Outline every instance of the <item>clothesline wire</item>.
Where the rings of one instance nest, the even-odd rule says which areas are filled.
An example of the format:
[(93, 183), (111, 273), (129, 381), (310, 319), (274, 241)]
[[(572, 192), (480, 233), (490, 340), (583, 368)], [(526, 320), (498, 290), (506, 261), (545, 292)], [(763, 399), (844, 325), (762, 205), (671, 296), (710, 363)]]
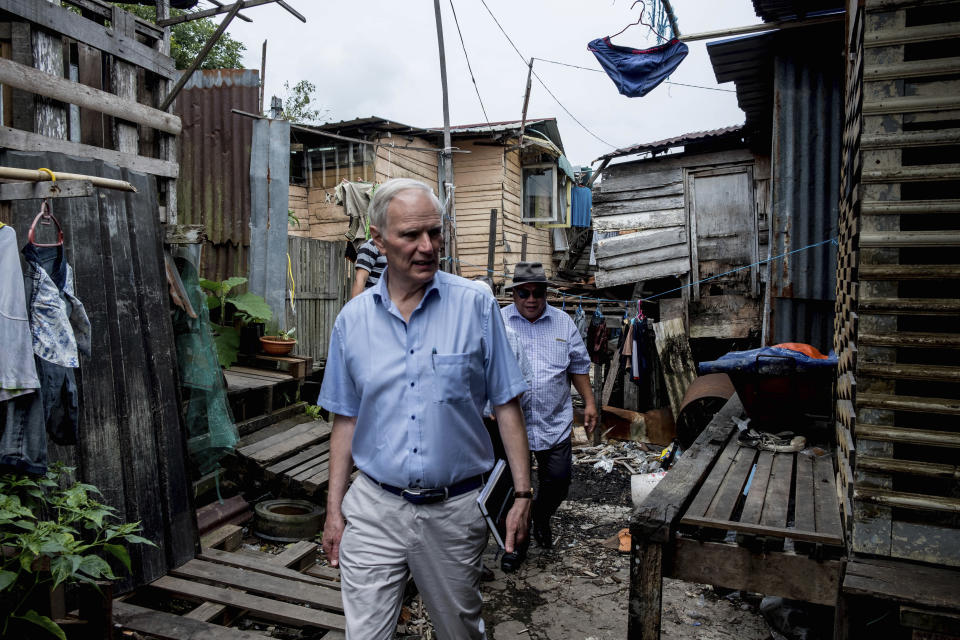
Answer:
[(484, 116), (484, 119), (489, 126), (489, 119), (476, 81), (465, 45), (464, 39), (462, 33), (454, 6), (453, 0), (449, 0), (450, 6), (458, 32), (464, 54), (470, 75), (472, 81)]
[[(582, 129), (599, 141), (612, 148), (616, 148), (616, 146), (604, 140), (588, 128), (565, 107), (536, 72), (531, 70), (533, 75), (553, 99)], [(481, 0), (483, 5), (507, 40), (523, 62), (526, 67), (528, 60), (523, 55), (502, 26), (487, 4), (485, 0)]]
[[(601, 69), (580, 66), (558, 61), (536, 57), (534, 59), (540, 61), (562, 66), (604, 74), (606, 73)], [(665, 81), (662, 83), (678, 86), (725, 92), (735, 93), (735, 90), (684, 83), (669, 81)]]
[[(715, 279), (781, 259), (793, 254), (829, 244), (837, 245), (837, 237), (831, 237), (826, 240), (812, 244), (774, 256), (712, 276), (653, 295), (643, 298), (626, 300), (618, 299), (601, 298), (576, 294), (570, 294), (555, 288), (548, 287), (549, 290), (559, 293), (564, 297), (581, 300), (592, 300), (602, 303), (630, 304), (637, 301), (644, 302), (652, 301), (665, 295), (698, 285)], [(511, 276), (506, 272), (500, 272), (445, 255), (441, 260), (455, 261), (467, 266), (478, 268), (494, 275)]]

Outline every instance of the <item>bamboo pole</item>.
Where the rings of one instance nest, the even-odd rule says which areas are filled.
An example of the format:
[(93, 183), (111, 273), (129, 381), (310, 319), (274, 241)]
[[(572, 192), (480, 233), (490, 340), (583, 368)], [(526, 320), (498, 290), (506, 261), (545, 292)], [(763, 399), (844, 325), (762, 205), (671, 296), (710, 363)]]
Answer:
[[(133, 192), (137, 191), (133, 185), (126, 181), (110, 179), (94, 176), (69, 173), (53, 172), (57, 180), (73, 180), (88, 181), (97, 187)], [(0, 178), (25, 181), (39, 182), (51, 180), (51, 176), (45, 171), (33, 169), (25, 169), (10, 167), (0, 167)]]
[(773, 31), (804, 27), (843, 20), (845, 13), (832, 14), (801, 20), (793, 20), (758, 24), (684, 35), (679, 35), (678, 39), (684, 42), (688, 42), (735, 36), (766, 31)]

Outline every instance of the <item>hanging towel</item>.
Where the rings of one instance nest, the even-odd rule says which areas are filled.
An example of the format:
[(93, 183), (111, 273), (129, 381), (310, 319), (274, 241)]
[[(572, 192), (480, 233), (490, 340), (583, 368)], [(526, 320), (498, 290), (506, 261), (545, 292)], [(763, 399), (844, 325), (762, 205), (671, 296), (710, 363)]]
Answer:
[(650, 49), (640, 50), (615, 45), (610, 42), (609, 37), (592, 40), (587, 47), (596, 57), (605, 71), (617, 87), (620, 93), (629, 97), (642, 97), (651, 91), (670, 75), (688, 54), (688, 46), (676, 39)]
[(572, 190), (571, 223), (571, 227), (579, 227), (586, 228), (591, 226), (592, 190), (588, 187), (574, 186)]

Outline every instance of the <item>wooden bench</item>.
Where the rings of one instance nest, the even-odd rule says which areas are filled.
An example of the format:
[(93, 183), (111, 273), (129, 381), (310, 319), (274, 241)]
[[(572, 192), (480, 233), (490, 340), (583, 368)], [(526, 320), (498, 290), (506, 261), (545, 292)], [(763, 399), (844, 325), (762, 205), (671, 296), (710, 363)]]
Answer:
[(844, 560), (844, 543), (831, 456), (813, 458), (801, 453), (775, 453), (739, 445), (734, 417), (743, 417), (743, 407), (735, 394), (635, 512), (631, 523), (632, 553), (628, 637), (632, 640), (654, 640), (660, 637), (662, 577), (669, 577), (834, 606), (838, 598)]
[(266, 414), (270, 414), (288, 405), (296, 403), (300, 381), (288, 373), (235, 365), (223, 371), (226, 383), (228, 398), (235, 421), (242, 422)]

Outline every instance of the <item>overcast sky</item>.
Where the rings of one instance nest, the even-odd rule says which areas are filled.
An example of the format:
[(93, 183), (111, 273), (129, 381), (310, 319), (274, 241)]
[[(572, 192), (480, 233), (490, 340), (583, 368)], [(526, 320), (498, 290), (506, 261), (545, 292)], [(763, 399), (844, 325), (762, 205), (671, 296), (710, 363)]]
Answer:
[[(266, 95), (282, 95), (282, 83), (308, 79), (317, 86), (316, 99), (333, 121), (376, 116), (419, 127), (442, 127), (442, 99), (433, 0), (286, 0), (308, 19), (305, 25), (275, 4), (245, 10), (254, 23), (234, 21), (228, 32), (246, 45), (245, 67), (260, 69), (262, 41), (267, 40)], [(527, 117), (556, 117), (568, 159), (575, 165), (587, 164), (612, 149), (693, 132), (740, 124), (745, 118), (737, 105), (732, 83), (717, 85), (704, 42), (691, 42), (689, 55), (669, 81), (728, 90), (721, 91), (662, 84), (644, 98), (624, 98), (605, 74), (535, 61), (534, 69), (565, 108), (592, 133), (585, 130), (534, 80)], [(631, 0), (485, 0), (524, 58), (538, 57), (599, 70), (598, 62), (585, 46), (592, 39), (615, 33), (639, 16), (640, 4), (630, 11)], [(480, 0), (453, 0), (469, 59), (489, 121), (520, 120), (527, 66), (504, 36)], [(471, 80), (449, 1), (441, 0), (452, 124), (482, 123), (486, 120)], [(682, 34), (758, 23), (750, 0), (672, 0)], [(644, 26), (631, 27), (612, 42), (643, 49), (656, 44), (655, 36)]]

